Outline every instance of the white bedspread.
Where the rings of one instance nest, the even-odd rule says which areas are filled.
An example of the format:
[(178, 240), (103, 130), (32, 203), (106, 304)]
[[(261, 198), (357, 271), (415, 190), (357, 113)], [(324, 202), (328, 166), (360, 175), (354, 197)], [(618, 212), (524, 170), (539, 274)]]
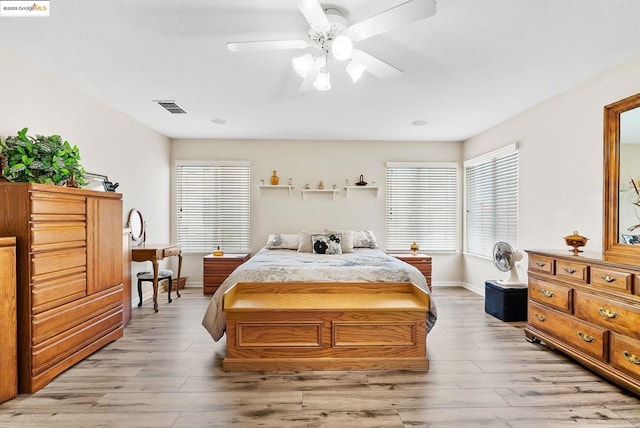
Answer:
[[(226, 324), (226, 318), (222, 308), (223, 295), (228, 288), (239, 282), (334, 282), (338, 283), (359, 282), (411, 282), (429, 292), (425, 278), (418, 269), (389, 255), (378, 249), (356, 248), (353, 253), (344, 253), (340, 255), (319, 255), (291, 250), (272, 250), (263, 248), (249, 260), (234, 270), (216, 291), (205, 313), (202, 324), (216, 342), (223, 336)], [(432, 299), (427, 319), (427, 331), (431, 330), (436, 321), (437, 311)]]

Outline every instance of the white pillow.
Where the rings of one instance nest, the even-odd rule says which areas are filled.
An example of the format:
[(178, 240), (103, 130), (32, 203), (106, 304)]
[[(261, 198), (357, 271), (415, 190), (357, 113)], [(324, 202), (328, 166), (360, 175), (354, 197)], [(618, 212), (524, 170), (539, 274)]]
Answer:
[(321, 234), (317, 232), (312, 232), (300, 231), (299, 234), (299, 245), (297, 249), (298, 252), (307, 252), (311, 253), (313, 250), (312, 244), (312, 240), (311, 236), (315, 234)]
[(353, 233), (352, 231), (332, 229), (325, 229), (325, 234), (341, 234), (341, 249), (342, 253), (350, 253), (354, 251), (353, 238)]
[(313, 253), (318, 254), (337, 255), (342, 254), (340, 240), (341, 242), (341, 234), (313, 234), (311, 236), (313, 247)]
[(268, 238), (266, 245), (266, 249), (290, 249), (294, 250), (298, 249), (299, 245), (299, 234), (271, 234)]
[(378, 244), (372, 230), (366, 230), (364, 231), (353, 231), (353, 247), (356, 248), (374, 248), (372, 249), (378, 248)]

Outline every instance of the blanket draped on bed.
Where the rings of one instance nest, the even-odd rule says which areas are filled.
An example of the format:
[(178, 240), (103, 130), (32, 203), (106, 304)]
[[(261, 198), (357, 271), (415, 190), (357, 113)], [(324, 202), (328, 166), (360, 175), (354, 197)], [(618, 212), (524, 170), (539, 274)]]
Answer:
[[(202, 324), (217, 342), (225, 333), (226, 318), (222, 308), (223, 295), (228, 288), (239, 282), (320, 282), (343, 283), (347, 286), (349, 282), (411, 282), (429, 293), (426, 280), (418, 269), (389, 255), (378, 249), (357, 248), (353, 253), (344, 253), (340, 255), (321, 255), (290, 250), (272, 250), (263, 248), (254, 256), (235, 270), (221, 285), (213, 296), (204, 316)], [(432, 299), (427, 318), (427, 332), (434, 326), (437, 316), (435, 304)]]

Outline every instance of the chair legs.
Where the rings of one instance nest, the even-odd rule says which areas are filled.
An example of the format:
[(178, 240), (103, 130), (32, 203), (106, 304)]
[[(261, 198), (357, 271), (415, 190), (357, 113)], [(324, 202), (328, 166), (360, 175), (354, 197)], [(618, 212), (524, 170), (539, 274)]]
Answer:
[[(142, 282), (144, 281), (149, 282), (153, 282), (153, 280), (144, 279), (138, 279), (137, 284), (137, 288), (139, 299), (138, 307), (141, 307), (143, 302), (142, 295)], [(168, 282), (168, 302), (171, 303), (172, 301), (171, 297), (172, 285), (172, 277), (166, 277), (164, 278), (159, 278), (158, 282), (158, 286), (162, 281), (167, 280)], [(179, 295), (178, 293), (178, 297), (180, 297)]]

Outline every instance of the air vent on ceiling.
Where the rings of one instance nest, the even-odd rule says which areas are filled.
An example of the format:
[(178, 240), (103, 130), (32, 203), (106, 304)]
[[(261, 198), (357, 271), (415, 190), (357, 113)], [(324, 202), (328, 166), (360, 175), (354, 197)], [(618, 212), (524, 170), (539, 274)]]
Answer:
[(186, 114), (187, 112), (181, 107), (173, 101), (171, 100), (155, 100), (153, 101), (158, 103), (158, 104), (169, 112), (173, 114)]

